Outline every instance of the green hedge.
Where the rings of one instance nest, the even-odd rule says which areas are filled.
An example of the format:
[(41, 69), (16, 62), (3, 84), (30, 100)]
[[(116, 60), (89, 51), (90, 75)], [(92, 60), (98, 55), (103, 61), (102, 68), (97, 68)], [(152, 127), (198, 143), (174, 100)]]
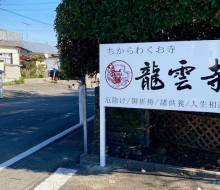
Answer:
[(61, 67), (67, 77), (71, 78), (84, 76), (86, 73), (92, 75), (99, 71), (98, 61), (99, 57), (99, 43), (105, 43), (142, 42), (153, 41), (186, 40), (209, 39), (220, 39), (220, 0), (211, 0), (207, 1), (203, 0), (151, 0), (132, 0), (130, 1), (122, 0), (64, 0), (56, 9), (57, 14), (55, 22), (55, 28), (58, 38), (58, 45), (60, 53)]

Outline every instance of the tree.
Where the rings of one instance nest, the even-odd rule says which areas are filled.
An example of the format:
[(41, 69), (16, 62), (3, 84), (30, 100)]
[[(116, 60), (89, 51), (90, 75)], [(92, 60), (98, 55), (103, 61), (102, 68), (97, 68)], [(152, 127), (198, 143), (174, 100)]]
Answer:
[(192, 1), (188, 0), (134, 0), (130, 1), (122, 0), (64, 0), (56, 9), (57, 13), (55, 24), (55, 28), (58, 38), (58, 47), (60, 52), (61, 68), (67, 77), (71, 78), (84, 76), (86, 74), (93, 75), (98, 72), (98, 59), (99, 43), (111, 43), (159, 41), (180, 40), (220, 39), (220, 0), (196, 0)]
[(33, 51), (30, 55), (31, 60), (34, 61), (42, 62), (45, 61), (45, 57), (44, 54), (40, 53), (33, 53)]

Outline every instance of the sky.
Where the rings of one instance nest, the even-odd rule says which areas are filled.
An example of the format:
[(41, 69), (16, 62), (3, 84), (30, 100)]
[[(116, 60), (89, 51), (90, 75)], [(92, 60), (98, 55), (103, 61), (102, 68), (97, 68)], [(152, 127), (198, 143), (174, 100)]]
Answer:
[(56, 8), (62, 0), (0, 0), (0, 29), (6, 30), (23, 34), (23, 41), (29, 41), (43, 43), (47, 43), (54, 46), (57, 44), (56, 32), (54, 30), (54, 22), (56, 15), (56, 11), (55, 13)]

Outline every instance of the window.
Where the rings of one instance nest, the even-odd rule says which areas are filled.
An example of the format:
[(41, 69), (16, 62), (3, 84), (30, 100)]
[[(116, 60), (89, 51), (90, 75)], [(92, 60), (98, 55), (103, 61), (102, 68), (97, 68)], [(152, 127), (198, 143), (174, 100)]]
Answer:
[(1, 63), (2, 61), (6, 64), (12, 64), (12, 53), (0, 53), (0, 59)]

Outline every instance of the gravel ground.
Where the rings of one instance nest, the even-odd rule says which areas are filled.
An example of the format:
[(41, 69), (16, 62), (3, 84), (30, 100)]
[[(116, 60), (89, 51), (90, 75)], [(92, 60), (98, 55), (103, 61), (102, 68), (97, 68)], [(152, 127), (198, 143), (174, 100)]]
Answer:
[(63, 84), (52, 83), (44, 82), (46, 83), (28, 84), (14, 85), (8, 86), (4, 86), (3, 89), (3, 94), (4, 98), (15, 98), (31, 96), (36, 95), (58, 95), (66, 93), (73, 93), (77, 91), (75, 90), (70, 89), (67, 85)]

